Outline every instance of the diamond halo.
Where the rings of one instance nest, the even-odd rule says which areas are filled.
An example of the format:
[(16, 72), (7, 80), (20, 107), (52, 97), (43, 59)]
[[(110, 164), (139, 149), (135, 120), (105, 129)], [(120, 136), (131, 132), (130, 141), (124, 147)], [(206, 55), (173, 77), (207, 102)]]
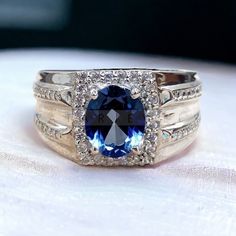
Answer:
[[(73, 116), (73, 130), (76, 150), (78, 162), (83, 165), (121, 166), (123, 165), (128, 166), (151, 164), (153, 163), (155, 158), (158, 154), (159, 138), (159, 126), (160, 122), (159, 113), (159, 97), (157, 83), (154, 75), (151, 70), (119, 69), (113, 70), (89, 70), (79, 71), (76, 75), (74, 81), (72, 100)], [(110, 85), (114, 85), (126, 88), (132, 91), (140, 91), (140, 99), (143, 104), (146, 118), (146, 126), (143, 141), (139, 149), (136, 153), (129, 153), (128, 155), (121, 157), (115, 159), (111, 157), (104, 156), (99, 153), (92, 153), (92, 146), (87, 137), (84, 129), (85, 123), (85, 113), (91, 97), (90, 92), (96, 94), (96, 90), (109, 86)]]

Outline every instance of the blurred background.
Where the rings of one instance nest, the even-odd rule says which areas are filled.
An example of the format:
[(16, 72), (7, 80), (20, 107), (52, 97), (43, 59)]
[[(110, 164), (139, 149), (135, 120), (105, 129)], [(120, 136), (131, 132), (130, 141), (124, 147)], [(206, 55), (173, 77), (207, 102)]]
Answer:
[(219, 61), (223, 62), (236, 63), (236, 1), (230, 0), (219, 1), (213, 0), (120, 0), (117, 1), (107, 0), (94, 1), (88, 0), (0, 0), (0, 49), (10, 48), (35, 47), (53, 47), (76, 48), (106, 50), (152, 54), (167, 55), (190, 58)]

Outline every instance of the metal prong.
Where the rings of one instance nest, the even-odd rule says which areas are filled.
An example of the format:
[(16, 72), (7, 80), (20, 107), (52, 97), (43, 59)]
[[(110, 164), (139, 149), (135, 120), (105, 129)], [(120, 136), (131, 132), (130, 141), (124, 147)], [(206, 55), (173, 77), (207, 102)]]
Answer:
[(139, 148), (137, 147), (133, 147), (132, 149), (132, 153), (136, 155), (139, 155), (141, 152)]
[(140, 97), (141, 94), (139, 89), (135, 87), (131, 89), (131, 97), (134, 99), (138, 99), (136, 98)]
[(91, 153), (89, 154), (95, 155), (99, 153), (99, 150), (97, 148), (93, 147), (91, 147), (89, 151)]
[(97, 89), (93, 88), (92, 88), (90, 92), (91, 99), (95, 100), (98, 96), (98, 92)]

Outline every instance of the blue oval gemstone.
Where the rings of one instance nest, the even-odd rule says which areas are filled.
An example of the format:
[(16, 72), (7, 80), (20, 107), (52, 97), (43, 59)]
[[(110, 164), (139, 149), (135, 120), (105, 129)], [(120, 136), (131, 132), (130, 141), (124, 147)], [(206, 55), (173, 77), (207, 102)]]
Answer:
[(145, 114), (143, 105), (139, 98), (134, 99), (131, 97), (130, 90), (112, 85), (98, 91), (98, 97), (95, 99), (90, 101), (87, 108), (85, 120), (85, 128), (86, 134), (92, 145), (103, 155), (115, 158), (123, 156), (131, 152), (132, 148), (137, 147), (141, 144), (145, 128)]

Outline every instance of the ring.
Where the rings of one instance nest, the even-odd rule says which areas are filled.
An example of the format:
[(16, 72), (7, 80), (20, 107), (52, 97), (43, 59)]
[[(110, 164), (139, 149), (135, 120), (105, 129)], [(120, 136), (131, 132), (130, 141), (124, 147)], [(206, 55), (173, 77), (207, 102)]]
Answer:
[(35, 122), (38, 133), (48, 146), (65, 157), (82, 165), (119, 166), (140, 166), (156, 164), (180, 152), (190, 145), (196, 137), (200, 121), (199, 99), (201, 95), (201, 83), (196, 72), (181, 70), (135, 69), (125, 69), (101, 69), (70, 71), (40, 71), (33, 88), (36, 99), (36, 107)]

